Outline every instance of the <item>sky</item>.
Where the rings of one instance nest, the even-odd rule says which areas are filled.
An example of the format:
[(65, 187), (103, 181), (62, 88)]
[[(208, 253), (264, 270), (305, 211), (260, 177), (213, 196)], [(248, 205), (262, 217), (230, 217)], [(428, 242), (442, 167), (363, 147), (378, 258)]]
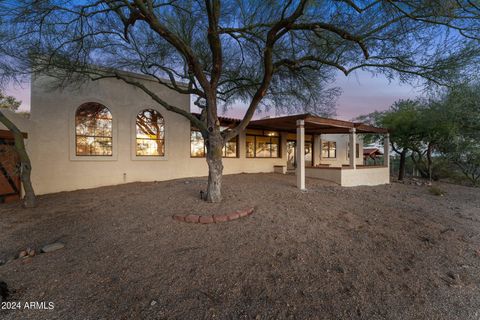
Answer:
[[(339, 74), (332, 86), (337, 86), (342, 89), (342, 93), (337, 102), (337, 119), (350, 120), (362, 114), (367, 114), (376, 110), (384, 110), (389, 108), (396, 100), (409, 98), (413, 98), (421, 94), (420, 90), (414, 86), (407, 84), (399, 84), (398, 81), (390, 81), (382, 76), (373, 77), (370, 73), (362, 71), (357, 71), (347, 77), (343, 75)], [(30, 87), (28, 83), (21, 85), (11, 85), (6, 89), (6, 93), (13, 96), (22, 101), (21, 110), (25, 111), (30, 109)], [(224, 115), (237, 118), (242, 117), (247, 107), (241, 105), (237, 105), (228, 110)], [(267, 115), (265, 114), (259, 114), (255, 117), (261, 117)]]

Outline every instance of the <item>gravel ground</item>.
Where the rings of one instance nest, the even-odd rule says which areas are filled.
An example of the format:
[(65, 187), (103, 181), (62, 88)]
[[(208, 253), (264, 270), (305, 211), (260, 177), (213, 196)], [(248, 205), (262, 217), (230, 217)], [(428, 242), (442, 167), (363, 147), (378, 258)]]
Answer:
[[(480, 319), (480, 189), (444, 184), (435, 184), (447, 193), (443, 196), (432, 195), (427, 187), (394, 183), (386, 186), (344, 188), (319, 180), (307, 180), (308, 193), (295, 189), (295, 176), (272, 174), (241, 174), (224, 177), (224, 201), (220, 204), (209, 204), (199, 200), (199, 190), (205, 187), (205, 178), (130, 184), (40, 196), (38, 209), (20, 209), (17, 203), (0, 206), (0, 260), (7, 260), (27, 247), (32, 247), (38, 252), (42, 246), (59, 240), (66, 248), (28, 258), (17, 259), (0, 266), (0, 281), (5, 281), (13, 292), (8, 301), (26, 302), (33, 301), (54, 302), (54, 310), (0, 310), (1, 319), (368, 319)], [(225, 223), (208, 225), (188, 224), (172, 220), (172, 214), (201, 214), (226, 213), (255, 206), (253, 216)]]

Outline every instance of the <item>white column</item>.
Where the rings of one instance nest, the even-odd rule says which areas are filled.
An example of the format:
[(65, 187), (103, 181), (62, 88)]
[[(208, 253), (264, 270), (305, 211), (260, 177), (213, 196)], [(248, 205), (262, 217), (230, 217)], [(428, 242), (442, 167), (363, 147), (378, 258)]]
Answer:
[(349, 158), (349, 162), (350, 168), (356, 169), (356, 129), (354, 128), (353, 127), (350, 131), (350, 139)]
[(305, 190), (305, 151), (304, 120), (297, 120), (296, 125), (297, 125), (296, 144), (296, 167), (297, 187), (301, 190)]
[(389, 169), (390, 162), (389, 160), (390, 148), (389, 133), (387, 133), (384, 137), (384, 166), (388, 167)]

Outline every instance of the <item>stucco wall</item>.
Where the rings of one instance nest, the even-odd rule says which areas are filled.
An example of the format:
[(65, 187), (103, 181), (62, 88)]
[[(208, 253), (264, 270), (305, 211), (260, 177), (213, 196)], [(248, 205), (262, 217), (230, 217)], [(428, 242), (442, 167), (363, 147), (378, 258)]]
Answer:
[(341, 186), (350, 186), (371, 185), (369, 186), (385, 184), (391, 183), (390, 182), (389, 168), (385, 167), (379, 167), (367, 168), (357, 168), (356, 170), (348, 169), (343, 169), (341, 177)]
[[(127, 182), (165, 180), (187, 177), (204, 176), (208, 174), (207, 164), (204, 158), (190, 158), (190, 124), (188, 120), (159, 106), (140, 90), (115, 79), (106, 79), (84, 84), (79, 88), (49, 90), (49, 79), (44, 77), (36, 77), (32, 83), (31, 106), (31, 119), (35, 129), (30, 132), (29, 150), (33, 163), (32, 180), (37, 194), (41, 194), (125, 183)], [(76, 157), (74, 147), (74, 115), (77, 108), (85, 102), (98, 102), (109, 108), (113, 116), (113, 157)], [(138, 112), (146, 108), (154, 108), (165, 118), (165, 157), (141, 159), (134, 156), (135, 118)], [(273, 165), (284, 164), (286, 157), (275, 159), (245, 159), (245, 134), (241, 134), (239, 138), (240, 158), (224, 158), (224, 174), (247, 172), (273, 172)], [(139, 80), (146, 84), (170, 104), (189, 110), (190, 106), (190, 99), (188, 95), (181, 95), (149, 80)], [(285, 151), (285, 139), (282, 139), (282, 152)]]
[(342, 186), (349, 187), (355, 186), (388, 184), (390, 182), (389, 173), (389, 169), (386, 167), (374, 167), (368, 168), (364, 167), (360, 167), (354, 170), (349, 168), (306, 168), (305, 176), (308, 177), (326, 180), (334, 182)]
[(342, 170), (340, 169), (317, 168), (307, 168), (309, 167), (305, 168), (305, 176), (307, 177), (331, 181), (340, 185), (341, 185), (342, 181)]

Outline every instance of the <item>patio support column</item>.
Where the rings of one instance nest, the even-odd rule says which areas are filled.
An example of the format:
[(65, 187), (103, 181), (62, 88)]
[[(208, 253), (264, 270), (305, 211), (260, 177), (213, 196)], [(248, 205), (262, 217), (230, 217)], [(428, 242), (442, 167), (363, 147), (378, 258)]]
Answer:
[(390, 150), (390, 144), (389, 133), (386, 133), (384, 137), (384, 167), (385, 165), (388, 169), (390, 164), (389, 158)]
[(296, 169), (297, 187), (301, 190), (305, 190), (305, 137), (304, 120), (297, 120), (296, 123), (297, 127), (296, 142)]
[(350, 133), (350, 139), (349, 158), (349, 162), (350, 168), (356, 169), (356, 130), (355, 128), (351, 128)]

